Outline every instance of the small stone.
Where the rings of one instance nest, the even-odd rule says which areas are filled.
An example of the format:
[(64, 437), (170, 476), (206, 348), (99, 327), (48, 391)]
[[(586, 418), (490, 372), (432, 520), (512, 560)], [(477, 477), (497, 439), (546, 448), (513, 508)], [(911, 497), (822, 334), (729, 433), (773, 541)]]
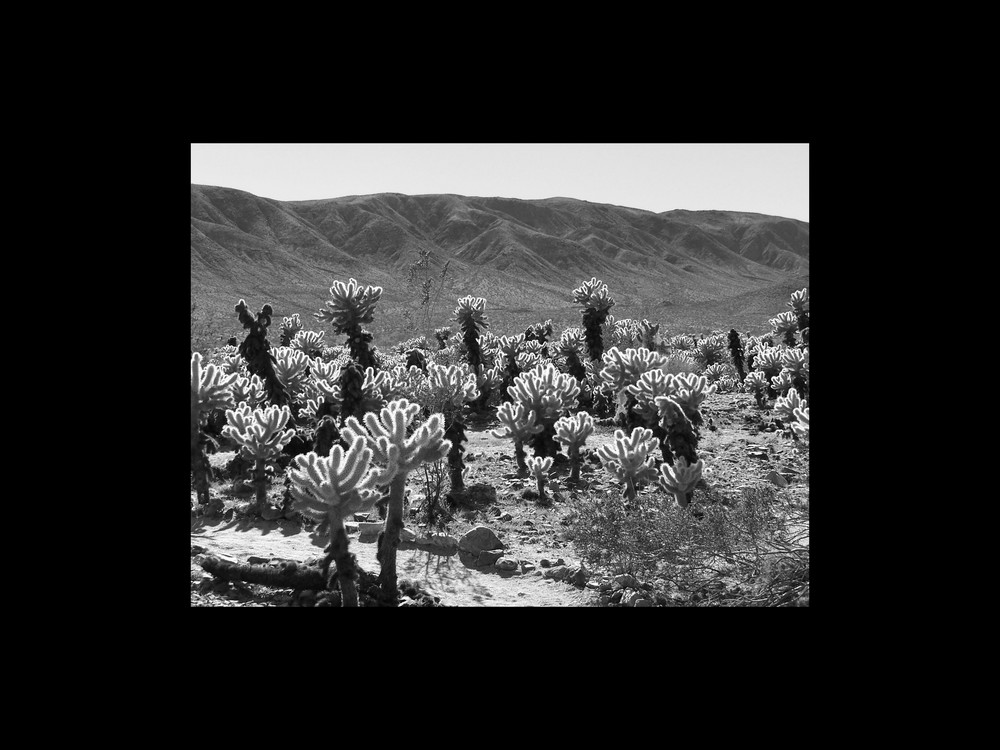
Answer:
[(624, 590), (619, 589), (612, 594), (610, 598), (611, 603), (618, 604), (622, 599), (624, 594)]
[(497, 569), (505, 571), (513, 571), (518, 569), (519, 565), (517, 560), (509, 558), (502, 558), (496, 562)]
[(265, 505), (261, 512), (261, 516), (264, 520), (273, 521), (283, 517), (284, 513), (283, 508), (276, 508), (271, 505)]
[(491, 529), (485, 526), (477, 526), (465, 534), (459, 541), (459, 549), (465, 551), (475, 554), (485, 550), (503, 550), (505, 546)]
[(569, 571), (564, 565), (560, 565), (547, 569), (543, 574), (543, 579), (563, 580)]
[(400, 531), (400, 542), (413, 542), (416, 538), (416, 533), (410, 529), (404, 528)]
[(503, 555), (503, 551), (493, 550), (484, 550), (479, 553), (477, 560), (477, 567), (487, 567), (495, 564)]
[(621, 589), (628, 588), (638, 589), (640, 584), (634, 576), (627, 574), (622, 574), (614, 577), (614, 586)]
[(511, 521), (513, 516), (509, 513), (504, 513), (500, 516), (499, 516), (498, 520), (502, 522)]
[(647, 598), (640, 598), (636, 599), (633, 605), (635, 607), (649, 607), (653, 606), (652, 601)]
[(539, 565), (543, 568), (548, 568), (552, 565), (551, 561), (546, 558), (544, 558), (539, 561)]
[(625, 590), (621, 599), (621, 605), (624, 607), (630, 607), (635, 606), (635, 602), (643, 597), (638, 591), (629, 589), (631, 590)]
[(766, 480), (779, 487), (784, 487), (788, 485), (788, 481), (780, 474), (772, 469), (765, 477)]

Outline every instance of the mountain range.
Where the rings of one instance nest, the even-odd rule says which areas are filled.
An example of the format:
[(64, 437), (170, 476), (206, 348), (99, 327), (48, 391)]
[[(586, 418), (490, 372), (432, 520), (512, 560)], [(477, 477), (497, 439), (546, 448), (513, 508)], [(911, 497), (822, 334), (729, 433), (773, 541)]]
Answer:
[[(572, 290), (594, 276), (607, 283), (616, 303), (611, 313), (617, 317), (649, 318), (668, 334), (715, 328), (763, 329), (767, 320), (785, 309), (790, 293), (809, 284), (809, 223), (791, 219), (746, 212), (673, 210), (660, 213), (563, 197), (527, 200), (510, 198), (386, 193), (304, 201), (280, 201), (229, 188), (191, 184), (191, 284), (194, 326), (215, 345), (234, 335), (243, 338), (233, 307), (243, 297), (254, 312), (269, 303), (275, 311), (271, 339), (276, 341), (281, 318), (298, 313), (306, 328), (327, 332), (328, 343), (343, 343), (330, 327), (311, 316), (323, 307), (334, 279), (381, 286), (383, 292), (371, 330), (384, 346), (453, 323), (453, 311), (460, 296), (486, 297), (487, 320), (498, 335), (522, 331), (526, 325), (552, 319), (557, 328), (580, 324), (580, 308), (572, 301)], [(421, 307), (420, 281), (430, 282), (431, 298)]]

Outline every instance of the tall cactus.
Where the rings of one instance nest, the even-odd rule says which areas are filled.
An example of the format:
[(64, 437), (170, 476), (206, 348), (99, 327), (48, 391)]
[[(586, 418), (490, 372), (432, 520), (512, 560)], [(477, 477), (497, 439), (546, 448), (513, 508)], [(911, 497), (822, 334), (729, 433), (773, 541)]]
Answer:
[(370, 367), (377, 369), (377, 364), (373, 355), (371, 344), (373, 337), (371, 333), (363, 329), (363, 325), (370, 324), (374, 319), (375, 307), (382, 294), (382, 287), (372, 286), (361, 287), (354, 278), (350, 278), (347, 284), (335, 280), (329, 290), (331, 297), (326, 303), (327, 308), (312, 314), (319, 320), (331, 323), (336, 334), (348, 334), (347, 344), (352, 358), (362, 369)]
[(570, 482), (578, 483), (580, 478), (580, 450), (588, 437), (593, 433), (594, 423), (592, 416), (583, 410), (572, 416), (565, 416), (556, 421), (555, 426), (556, 440), (565, 447), (571, 466)]
[(380, 495), (372, 490), (373, 476), (368, 467), (373, 453), (362, 436), (357, 436), (347, 451), (336, 444), (325, 457), (312, 452), (295, 457), (296, 467), (290, 474), (294, 509), (317, 521), (328, 519), (331, 539), (323, 565), (324, 573), (328, 572), (331, 559), (335, 564), (335, 572), (340, 586), (343, 607), (358, 606), (358, 599), (356, 587), (357, 572), (354, 555), (349, 552), (349, 544), (344, 521), (350, 514), (366, 512), (372, 508)]
[(745, 357), (744, 348), (740, 340), (738, 332), (734, 329), (731, 329), (728, 335), (728, 345), (732, 361), (735, 367), (741, 383), (746, 379), (744, 367)]
[(805, 344), (809, 344), (809, 329), (810, 325), (809, 306), (809, 292), (808, 288), (804, 288), (792, 293), (790, 301), (788, 304), (796, 318), (797, 328)]
[(796, 346), (795, 333), (798, 329), (798, 323), (793, 312), (787, 311), (779, 314), (767, 322), (771, 325), (773, 335), (781, 335), (785, 344), (790, 347)]
[(279, 407), (272, 405), (264, 409), (259, 408), (254, 410), (245, 402), (233, 409), (226, 410), (227, 424), (223, 429), (223, 434), (240, 446), (240, 452), (242, 456), (255, 462), (254, 482), (256, 493), (256, 502), (253, 512), (259, 516), (265, 507), (267, 483), (266, 472), (268, 463), (277, 459), (283, 449), (295, 434), (294, 430), (284, 430), (291, 418), (291, 414), (288, 406)]
[(432, 414), (429, 419), (416, 427), (407, 438), (408, 426), (421, 410), (421, 405), (399, 398), (387, 404), (377, 417), (374, 413), (365, 413), (364, 422), (365, 429), (355, 417), (349, 417), (344, 424), (341, 435), (352, 444), (359, 435), (364, 438), (374, 457), (373, 480), (376, 485), (390, 487), (384, 528), (378, 539), (377, 558), (381, 564), (379, 581), (383, 594), (392, 601), (397, 595), (396, 552), (403, 527), (403, 506), (407, 475), (425, 462), (432, 462), (446, 457), (451, 447), (450, 441), (444, 439), (444, 420), (442, 414)]
[(296, 313), (291, 316), (282, 318), (281, 332), (279, 342), (281, 346), (290, 346), (293, 340), (302, 329), (303, 326), (298, 313)]
[(239, 352), (247, 362), (247, 368), (250, 374), (260, 376), (265, 384), (268, 400), (272, 405), (279, 406), (289, 402), (288, 396), (275, 373), (275, 360), (266, 337), (267, 329), (270, 325), (273, 311), (270, 305), (265, 304), (255, 318), (250, 313), (244, 299), (240, 299), (235, 307), (240, 323), (250, 332), (239, 347)]
[(524, 403), (505, 402), (497, 407), (497, 417), (501, 424), (501, 429), (494, 430), (490, 433), (495, 437), (500, 438), (510, 437), (514, 442), (515, 462), (517, 471), (520, 476), (527, 476), (528, 470), (525, 460), (524, 445), (545, 428), (537, 421), (535, 413)]
[(597, 454), (605, 470), (617, 477), (624, 485), (622, 497), (627, 501), (633, 501), (637, 495), (637, 483), (650, 481), (656, 477), (657, 471), (650, 453), (658, 446), (651, 430), (636, 427), (629, 436), (619, 428), (614, 433), (614, 445), (602, 445), (597, 450)]
[(191, 358), (191, 447), (192, 469), (199, 504), (208, 506), (207, 511), (213, 514), (222, 509), (219, 504), (214, 505), (210, 504), (209, 485), (210, 467), (205, 452), (208, 437), (204, 434), (203, 427), (207, 414), (214, 409), (226, 408), (233, 405), (232, 386), (238, 378), (237, 374), (226, 375), (212, 363), (202, 367), (203, 358), (200, 352), (193, 352)]
[(451, 442), (451, 448), (448, 455), (451, 489), (454, 494), (464, 490), (464, 465), (462, 454), (465, 450), (464, 444), (466, 440), (463, 412), (464, 404), (473, 402), (480, 396), (475, 377), (466, 366), (452, 365), (448, 367), (431, 363), (428, 367), (425, 405), (433, 412), (442, 414), (445, 424), (445, 439)]
[(590, 281), (573, 290), (574, 301), (583, 306), (582, 320), (588, 352), (591, 360), (596, 361), (601, 359), (604, 349), (601, 327), (607, 319), (610, 309), (615, 303), (606, 284), (593, 276)]

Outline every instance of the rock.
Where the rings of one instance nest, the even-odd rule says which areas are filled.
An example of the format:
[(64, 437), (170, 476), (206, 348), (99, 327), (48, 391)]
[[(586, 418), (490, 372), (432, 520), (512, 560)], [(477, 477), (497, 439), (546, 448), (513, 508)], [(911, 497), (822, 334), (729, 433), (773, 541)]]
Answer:
[(766, 480), (769, 481), (779, 487), (784, 487), (788, 485), (788, 481), (780, 474), (772, 469), (765, 477)]
[(511, 521), (513, 516), (509, 513), (504, 513), (500, 516), (499, 516), (498, 520), (502, 522)]
[(651, 600), (647, 598), (640, 598), (636, 599), (633, 605), (635, 607), (650, 607), (654, 605)]
[(404, 527), (400, 532), (400, 542), (413, 542), (416, 538), (416, 533), (413, 531)]
[(283, 517), (284, 513), (284, 508), (276, 508), (270, 504), (266, 504), (261, 511), (261, 516), (264, 520), (271, 521), (276, 520)]
[(362, 535), (370, 534), (374, 534), (376, 535), (384, 529), (384, 522), (360, 522), (358, 525), (359, 530)]
[(521, 572), (526, 573), (537, 570), (533, 564), (526, 562), (521, 562)]
[(518, 562), (516, 559), (508, 558), (502, 558), (496, 562), (496, 566), (499, 570), (508, 571), (512, 571), (516, 570), (520, 567)]
[(626, 607), (630, 607), (635, 606), (636, 601), (643, 598), (639, 591), (628, 589), (630, 590), (625, 590), (621, 599), (621, 606)]
[(539, 565), (543, 568), (548, 568), (552, 565), (551, 561), (546, 558), (544, 558), (539, 561)]
[(562, 580), (567, 576), (569, 569), (561, 564), (560, 566), (552, 567), (546, 570), (543, 574), (543, 579)]
[(622, 599), (624, 594), (624, 590), (619, 589), (612, 594), (610, 598), (610, 603), (618, 604)]
[(477, 567), (487, 567), (495, 564), (503, 555), (502, 550), (483, 550), (479, 552), (477, 559)]
[(459, 541), (458, 546), (459, 550), (477, 554), (485, 550), (503, 550), (505, 546), (491, 529), (485, 526), (477, 526), (465, 534)]
[(413, 539), (413, 544), (423, 550), (439, 554), (449, 555), (454, 553), (458, 548), (459, 542), (455, 537), (445, 534), (422, 534)]
[(583, 588), (587, 583), (590, 577), (590, 574), (583, 565), (576, 567), (568, 568), (567, 573), (564, 579), (566, 582), (579, 588)]
[(271, 560), (271, 558), (267, 558), (256, 556), (251, 556), (247, 558), (247, 564), (252, 565), (263, 565), (269, 563)]
[(622, 574), (614, 577), (614, 586), (617, 588), (631, 588), (638, 589), (640, 585), (636, 578), (634, 576), (627, 574)]
[(346, 533), (350, 534), (359, 533), (359, 524), (356, 522), (345, 522)]

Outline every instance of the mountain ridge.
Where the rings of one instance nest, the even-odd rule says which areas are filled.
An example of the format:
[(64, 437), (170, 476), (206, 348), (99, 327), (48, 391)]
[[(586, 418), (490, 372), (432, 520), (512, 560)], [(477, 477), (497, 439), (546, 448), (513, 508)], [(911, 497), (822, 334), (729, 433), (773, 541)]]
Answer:
[[(528, 199), (432, 194), (382, 193), (303, 201), (279, 201), (232, 188), (191, 184), (191, 278), (195, 317), (212, 330), (237, 335), (240, 329), (232, 307), (243, 297), (252, 308), (271, 303), (277, 319), (297, 312), (308, 329), (325, 330), (310, 315), (323, 307), (333, 281), (355, 278), (361, 283), (384, 286), (379, 308), (384, 332), (413, 330), (398, 319), (419, 309), (419, 291), (407, 282), (408, 269), (426, 252), (429, 263), (417, 276), (435, 279), (448, 267), (432, 326), (450, 325), (456, 298), (468, 295), (485, 297), (499, 324), (523, 328), (522, 323), (557, 317), (578, 326), (580, 313), (572, 301), (572, 289), (595, 275), (607, 283), (618, 304), (611, 312), (619, 318), (636, 317), (641, 310), (668, 310), (674, 315), (693, 305), (711, 327), (713, 303), (733, 314), (734, 301), (753, 291), (777, 296), (809, 284), (809, 224), (797, 220), (748, 212), (676, 209), (659, 213), (563, 197)], [(761, 324), (756, 313), (745, 324)]]

